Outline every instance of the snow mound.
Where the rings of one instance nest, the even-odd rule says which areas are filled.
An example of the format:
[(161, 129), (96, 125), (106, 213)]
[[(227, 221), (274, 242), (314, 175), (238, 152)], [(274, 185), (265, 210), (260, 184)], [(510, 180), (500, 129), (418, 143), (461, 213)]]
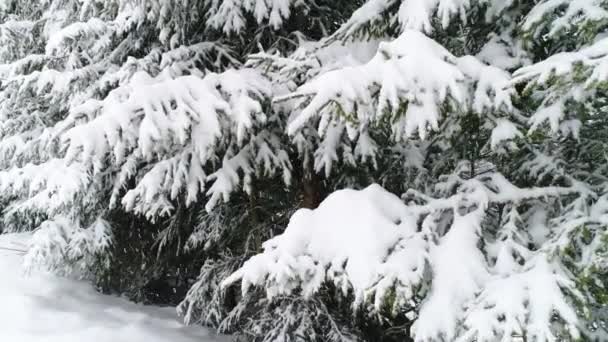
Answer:
[[(418, 283), (424, 270), (425, 244), (417, 235), (416, 221), (398, 197), (384, 190), (378, 185), (372, 185), (361, 191), (349, 189), (338, 191), (332, 194), (315, 210), (301, 209), (294, 214), (284, 234), (278, 236), (264, 243), (265, 252), (252, 258), (239, 270), (224, 281), (224, 287), (242, 279), (242, 289), (245, 293), (253, 286), (265, 285), (269, 296), (287, 294), (302, 286), (304, 296), (312, 296), (327, 279), (346, 291), (352, 288), (357, 298), (356, 302), (363, 300), (368, 290), (391, 287), (378, 280), (388, 278), (391, 285), (398, 274), (412, 275), (402, 269), (418, 269), (410, 279), (399, 279), (404, 284)], [(409, 260), (401, 253), (411, 254)]]
[(41, 273), (24, 275), (21, 267), (23, 260), (19, 250), (27, 249), (32, 234), (8, 234), (0, 236), (0, 304), (0, 341), (15, 342), (81, 342), (85, 341), (106, 342), (203, 342), (222, 341), (216, 335), (203, 328), (186, 327), (176, 320), (175, 309), (148, 307), (134, 304), (122, 299), (99, 294), (87, 283), (57, 277)]

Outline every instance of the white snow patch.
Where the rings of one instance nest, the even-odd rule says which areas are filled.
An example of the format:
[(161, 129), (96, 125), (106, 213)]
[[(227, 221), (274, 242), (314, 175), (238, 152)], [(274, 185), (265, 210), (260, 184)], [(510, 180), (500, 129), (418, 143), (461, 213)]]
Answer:
[(173, 308), (161, 308), (137, 305), (120, 298), (101, 295), (86, 283), (57, 277), (40, 273), (28, 275), (23, 274), (21, 253), (9, 249), (22, 250), (27, 249), (31, 234), (0, 234), (0, 247), (8, 249), (0, 249), (0, 341), (15, 342), (82, 342), (86, 341), (105, 342), (215, 342), (226, 340), (203, 328), (185, 326), (178, 321)]

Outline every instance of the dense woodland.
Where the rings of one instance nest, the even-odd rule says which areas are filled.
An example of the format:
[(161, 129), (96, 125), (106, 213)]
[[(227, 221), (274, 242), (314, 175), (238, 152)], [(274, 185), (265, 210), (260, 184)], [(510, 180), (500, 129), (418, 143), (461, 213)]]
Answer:
[(0, 0), (0, 232), (35, 231), (24, 265), (91, 281), (100, 291), (148, 304), (175, 306), (186, 323), (211, 327), (240, 341), (286, 342), (405, 341), (608, 341), (608, 51), (608, 0)]

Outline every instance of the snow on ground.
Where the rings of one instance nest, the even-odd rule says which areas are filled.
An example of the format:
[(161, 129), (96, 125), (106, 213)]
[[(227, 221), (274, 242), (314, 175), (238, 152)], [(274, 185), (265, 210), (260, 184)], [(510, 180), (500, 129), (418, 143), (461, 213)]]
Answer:
[[(179, 322), (174, 309), (151, 307), (134, 304), (120, 298), (101, 295), (86, 283), (60, 278), (45, 274), (24, 275), (22, 269), (22, 258), (19, 252), (0, 249), (0, 341), (7, 342), (150, 342), (217, 342), (226, 340), (203, 328), (195, 327), (185, 327)], [(0, 247), (19, 249), (24, 249), (30, 236), (25, 234), (0, 235)]]

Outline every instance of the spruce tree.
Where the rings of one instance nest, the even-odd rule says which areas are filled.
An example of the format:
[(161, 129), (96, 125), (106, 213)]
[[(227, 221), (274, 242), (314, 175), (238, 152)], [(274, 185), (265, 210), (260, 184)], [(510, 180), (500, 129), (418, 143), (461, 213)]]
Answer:
[(402, 140), (423, 155), (416, 182), (405, 185), (404, 204), (373, 186), (357, 193), (340, 191), (327, 198), (316, 211), (296, 211), (284, 233), (266, 242), (264, 252), (250, 259), (223, 283), (226, 287), (240, 280), (244, 295), (262, 288), (270, 301), (296, 295), (312, 301), (324, 298), (327, 288), (340, 288), (344, 298), (352, 298), (352, 312), (367, 315), (367, 321), (397, 320), (401, 312), (407, 319), (401, 338), (411, 337), (414, 341), (509, 341), (514, 338), (537, 341), (572, 340), (599, 340), (606, 339), (603, 289), (605, 285), (606, 185), (605, 158), (596, 153), (605, 150), (603, 110), (604, 58), (605, 5), (600, 1), (542, 1), (536, 4), (495, 1), (444, 1), (367, 1), (340, 29), (304, 52), (273, 63), (283, 70), (292, 70), (331, 49), (333, 44), (352, 45), (378, 40), (376, 55), (366, 61), (305, 71), (311, 78), (298, 88), (274, 100), (294, 108), (287, 132), (293, 137), (312, 131), (333, 142), (333, 149), (322, 151), (328, 156), (341, 156), (337, 137), (367, 142), (388, 124), (392, 140), (383, 140), (384, 146), (400, 146)]
[(608, 4), (603, 0), (375, 0), (363, 1), (221, 0), (102, 0), (4, 0), (0, 5), (0, 196), (2, 231), (36, 230), (26, 258), (27, 267), (45, 267), (65, 275), (89, 278), (106, 291), (125, 294), (138, 301), (175, 304), (187, 323), (208, 325), (244, 341), (509, 341), (606, 340), (608, 185), (606, 85), (608, 78)]

